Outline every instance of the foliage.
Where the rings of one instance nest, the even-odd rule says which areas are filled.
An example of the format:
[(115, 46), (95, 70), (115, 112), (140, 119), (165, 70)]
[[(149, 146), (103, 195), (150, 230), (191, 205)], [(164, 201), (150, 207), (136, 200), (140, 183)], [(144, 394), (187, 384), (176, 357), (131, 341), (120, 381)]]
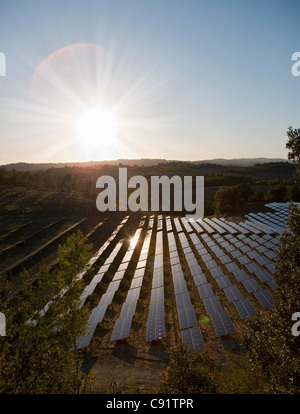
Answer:
[(255, 193), (254, 189), (250, 183), (243, 183), (230, 187), (221, 187), (215, 194), (214, 198), (215, 214), (222, 214), (227, 213), (233, 211), (237, 207), (239, 203), (243, 202), (248, 201), (252, 198)]
[(203, 360), (200, 354), (185, 344), (180, 343), (180, 344), (169, 349), (169, 360), (167, 369), (162, 378), (158, 392), (164, 394), (171, 394), (212, 393), (216, 393), (216, 387), (207, 367), (203, 364)]
[(259, 367), (255, 367), (249, 359), (247, 354), (231, 354), (229, 363), (221, 367), (216, 367), (214, 370), (213, 375), (218, 387), (218, 393), (225, 394), (259, 394), (266, 393), (266, 385), (263, 374)]
[(123, 391), (122, 390), (122, 394), (141, 394), (141, 391), (138, 384), (134, 378), (131, 378), (131, 381), (129, 383), (127, 388)]
[(296, 170), (295, 175), (296, 180), (300, 180), (300, 129), (293, 129), (290, 125), (287, 132), (288, 140), (286, 144), (286, 148), (289, 150), (288, 153), (288, 159), (292, 160), (296, 166)]
[(282, 184), (279, 184), (273, 188), (270, 189), (265, 195), (265, 201), (270, 202), (274, 201), (281, 202), (287, 201), (288, 195), (288, 191), (286, 187)]
[[(5, 393), (76, 393), (83, 392), (87, 387), (92, 385), (91, 379), (86, 377), (80, 370), (83, 360), (80, 352), (72, 349), (76, 349), (76, 341), (79, 336), (85, 333), (87, 322), (87, 312), (85, 307), (80, 307), (79, 297), (82, 291), (82, 281), (77, 280), (78, 271), (83, 268), (90, 256), (91, 247), (81, 233), (77, 232), (69, 237), (64, 245), (59, 246), (58, 258), (59, 266), (55, 272), (50, 272), (46, 265), (41, 268), (37, 277), (26, 271), (20, 274), (22, 289), (20, 293), (12, 299), (10, 291), (11, 287), (6, 278), (1, 277), (0, 284), (1, 295), (0, 300), (0, 308), (4, 310), (7, 322), (6, 337), (1, 338), (0, 345), (0, 392)], [(51, 299), (47, 312), (41, 312), (45, 305)]]

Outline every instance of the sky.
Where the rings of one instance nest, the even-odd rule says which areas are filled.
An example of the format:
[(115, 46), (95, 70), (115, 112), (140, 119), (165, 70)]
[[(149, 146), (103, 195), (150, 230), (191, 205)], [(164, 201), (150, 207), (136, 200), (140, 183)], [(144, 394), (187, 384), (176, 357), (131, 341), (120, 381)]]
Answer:
[[(296, 0), (108, 0), (0, 0), (0, 76), (0, 98), (0, 165), (15, 162), (64, 162), (130, 158), (160, 158), (182, 160), (199, 160), (219, 158), (287, 158), (286, 133), (289, 126), (300, 129), (300, 77), (292, 75), (292, 55), (300, 50), (300, 2)], [(107, 118), (96, 119), (87, 116), (79, 129), (79, 120), (90, 108), (101, 108), (102, 113), (114, 115), (116, 134), (102, 128)]]

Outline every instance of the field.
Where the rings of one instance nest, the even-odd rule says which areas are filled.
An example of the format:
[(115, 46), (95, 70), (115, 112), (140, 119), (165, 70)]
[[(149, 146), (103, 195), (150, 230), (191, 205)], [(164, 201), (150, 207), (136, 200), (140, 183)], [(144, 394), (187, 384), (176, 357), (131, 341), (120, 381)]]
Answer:
[[(264, 216), (246, 217), (227, 217), (225, 221), (205, 221), (192, 227), (182, 218), (159, 214), (154, 215), (137, 213), (91, 214), (85, 200), (77, 195), (38, 192), (5, 188), (0, 205), (7, 205), (9, 199), (14, 201), (0, 222), (0, 236), (1, 272), (8, 273), (18, 292), (18, 272), (24, 267), (36, 273), (42, 262), (54, 267), (57, 248), (73, 230), (79, 229), (92, 241), (95, 260), (92, 266), (83, 276), (86, 287), (82, 297), (91, 309), (90, 323), (95, 329), (85, 343), (78, 341), (85, 353), (84, 371), (96, 370), (97, 392), (122, 391), (133, 378), (144, 393), (156, 390), (160, 374), (165, 370), (168, 357), (167, 349), (176, 344), (193, 328), (197, 328), (198, 337), (195, 346), (200, 352), (205, 348), (215, 367), (227, 365), (231, 354), (243, 352), (239, 342), (247, 312), (268, 311), (272, 301), (272, 291), (276, 288), (273, 277), (277, 250), (287, 211), (286, 206), (265, 206)], [(116, 322), (124, 317), (125, 328), (119, 331), (119, 340), (112, 340), (112, 335), (117, 326)], [(215, 317), (226, 313), (225, 325)], [(240, 301), (247, 303), (247, 307), (241, 311)], [(162, 294), (155, 302), (155, 294), (159, 289)], [(212, 311), (209, 306), (215, 306), (217, 300), (220, 307)], [(131, 313), (123, 310), (129, 306)], [(229, 267), (235, 262), (236, 269)], [(137, 292), (134, 300), (131, 294)]]

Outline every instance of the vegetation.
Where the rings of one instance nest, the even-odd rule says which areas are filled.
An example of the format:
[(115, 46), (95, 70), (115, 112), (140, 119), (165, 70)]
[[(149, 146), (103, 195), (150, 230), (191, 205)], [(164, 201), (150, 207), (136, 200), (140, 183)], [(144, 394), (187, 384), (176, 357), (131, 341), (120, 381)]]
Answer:
[(204, 365), (202, 355), (189, 347), (188, 345), (180, 343), (180, 344), (169, 349), (169, 361), (167, 371), (164, 373), (158, 392), (165, 394), (188, 394), (197, 393), (201, 394), (208, 393), (216, 393), (216, 386), (209, 372), (209, 368)]
[[(22, 289), (18, 295), (12, 298), (10, 282), (4, 277), (0, 277), (0, 308), (6, 317), (6, 336), (0, 338), (0, 393), (77, 393), (84, 392), (86, 388), (92, 386), (92, 378), (84, 375), (80, 370), (82, 363), (82, 355), (76, 349), (76, 339), (86, 331), (87, 319), (87, 312), (85, 307), (79, 307), (79, 297), (82, 290), (82, 282), (76, 279), (77, 274), (89, 260), (91, 247), (81, 233), (77, 232), (69, 237), (64, 245), (60, 245), (58, 253), (59, 268), (51, 273), (46, 265), (41, 268), (37, 278), (33, 275), (26, 271), (20, 274)], [(40, 312), (44, 307), (51, 298), (47, 312)], [(61, 295), (63, 287), (66, 293)]]

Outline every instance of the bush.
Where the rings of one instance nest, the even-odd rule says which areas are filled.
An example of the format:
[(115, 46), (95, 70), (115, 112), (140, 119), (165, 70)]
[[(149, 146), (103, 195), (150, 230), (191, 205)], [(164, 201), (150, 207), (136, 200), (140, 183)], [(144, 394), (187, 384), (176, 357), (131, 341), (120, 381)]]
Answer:
[(189, 347), (188, 345), (180, 343), (179, 345), (172, 347), (169, 351), (170, 358), (168, 364), (167, 370), (163, 375), (158, 392), (164, 394), (171, 394), (212, 393), (216, 393), (216, 387), (214, 382), (208, 371), (208, 368), (204, 365), (202, 355)]

